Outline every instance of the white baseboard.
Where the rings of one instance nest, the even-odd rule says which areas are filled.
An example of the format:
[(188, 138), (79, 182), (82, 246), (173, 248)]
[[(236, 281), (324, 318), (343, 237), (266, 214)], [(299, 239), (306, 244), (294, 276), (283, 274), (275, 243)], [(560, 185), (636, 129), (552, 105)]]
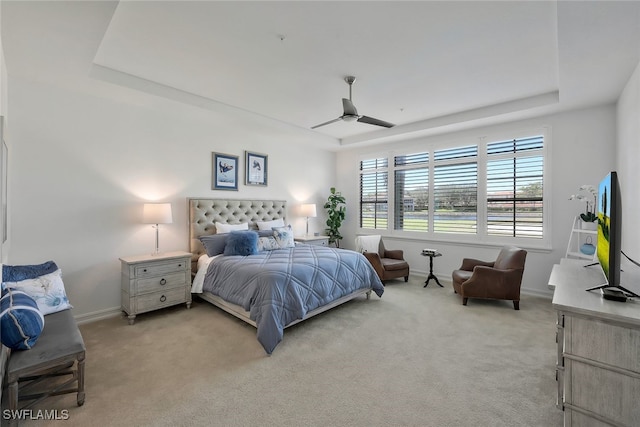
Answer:
[(121, 307), (116, 307), (74, 316), (75, 319), (78, 324), (88, 323), (108, 318), (120, 316), (122, 315), (122, 311)]

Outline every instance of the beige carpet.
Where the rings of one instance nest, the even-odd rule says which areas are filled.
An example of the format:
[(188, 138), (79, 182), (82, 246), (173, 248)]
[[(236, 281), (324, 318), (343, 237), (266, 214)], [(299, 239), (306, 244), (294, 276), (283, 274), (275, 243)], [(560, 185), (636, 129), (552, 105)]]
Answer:
[[(286, 330), (284, 340), (268, 358), (255, 338), (255, 329), (197, 298), (191, 310), (181, 306), (139, 316), (133, 327), (124, 318), (113, 318), (80, 326), (87, 346), (86, 383), (86, 405), (75, 407), (75, 394), (46, 399), (39, 409), (69, 409), (69, 420), (46, 423), (70, 426), (377, 426), (562, 426), (562, 412), (555, 408), (556, 391), (555, 370), (555, 314), (549, 300), (523, 295), (520, 311), (514, 311), (511, 302), (471, 300), (465, 308), (450, 287), (423, 286), (423, 277), (413, 277), (409, 283), (390, 281), (382, 298), (358, 299)], [(20, 425), (44, 425), (42, 421), (30, 421)]]

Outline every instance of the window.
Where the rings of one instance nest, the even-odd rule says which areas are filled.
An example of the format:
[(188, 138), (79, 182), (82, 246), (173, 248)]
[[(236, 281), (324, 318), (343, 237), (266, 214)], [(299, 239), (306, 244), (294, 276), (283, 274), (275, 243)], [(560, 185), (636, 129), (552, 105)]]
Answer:
[(374, 159), (360, 161), (360, 227), (374, 229), (386, 229), (388, 222), (388, 158), (376, 158)]
[(543, 143), (543, 136), (537, 136), (529, 138), (516, 140), (495, 142), (487, 145), (487, 231), (489, 235), (518, 237), (543, 238), (543, 170), (544, 158), (542, 153)]
[(435, 163), (434, 174), (434, 201), (435, 205), (434, 226), (434, 232), (474, 234), (477, 232), (477, 208), (478, 172), (477, 157), (478, 149), (476, 145), (458, 148), (435, 151), (434, 156)]
[(428, 231), (429, 220), (428, 216), (429, 196), (429, 170), (428, 166), (429, 156), (426, 152), (394, 157), (394, 229), (410, 231)]
[(360, 161), (360, 228), (385, 229), (396, 233), (424, 233), (430, 238), (457, 239), (461, 241), (474, 241), (505, 242), (504, 238), (544, 239), (544, 191), (545, 135), (541, 134), (512, 139), (486, 141), (477, 139), (472, 142), (400, 154), (396, 153)]

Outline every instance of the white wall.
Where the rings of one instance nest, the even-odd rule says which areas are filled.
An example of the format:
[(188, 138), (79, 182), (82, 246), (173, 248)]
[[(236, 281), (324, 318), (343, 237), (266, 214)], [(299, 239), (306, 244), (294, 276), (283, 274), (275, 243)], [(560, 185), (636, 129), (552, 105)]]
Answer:
[[(8, 99), (7, 72), (5, 60), (4, 50), (2, 46), (2, 38), (0, 35), (0, 116), (7, 117), (8, 109)], [(5, 240), (4, 231), (2, 226), (4, 219), (4, 210), (0, 208), (0, 266), (6, 261), (9, 247), (9, 239)], [(5, 120), (5, 126), (2, 132), (3, 132), (7, 146), (9, 146), (8, 130), (6, 126), (7, 122)], [(2, 165), (0, 165), (0, 188), (3, 184), (4, 175)], [(2, 6), (0, 3), (0, 19), (1, 17)], [(0, 269), (0, 280), (2, 276), (1, 269)]]
[[(640, 64), (636, 69), (619, 98), (617, 106), (617, 132), (618, 130), (616, 168), (620, 183), (623, 209), (622, 250), (630, 257), (640, 263), (640, 228), (637, 223), (640, 218), (640, 123)], [(622, 266), (623, 272), (621, 276), (622, 285), (640, 294), (640, 268), (631, 264), (622, 256)]]
[[(335, 176), (335, 153), (309, 146), (295, 133), (288, 133), (246, 121), (86, 78), (74, 86), (31, 80), (10, 74), (10, 94), (12, 138), (12, 245), (9, 262), (14, 264), (37, 263), (52, 259), (61, 267), (66, 287), (76, 315), (110, 313), (120, 305), (120, 256), (151, 253), (154, 246), (154, 229), (141, 223), (142, 203), (148, 200), (170, 201), (173, 205), (174, 224), (161, 225), (160, 241), (162, 250), (188, 250), (186, 197), (285, 199), (289, 201), (289, 219), (299, 233), (304, 233), (305, 221), (295, 215), (294, 204), (302, 202), (324, 203)], [(245, 149), (269, 155), (268, 187), (250, 187), (239, 184), (239, 192), (211, 191), (211, 152), (217, 151), (242, 157)], [(310, 224), (311, 231), (320, 231), (322, 220), (321, 216)]]
[[(558, 114), (550, 116), (425, 138), (420, 140), (427, 144), (481, 136), (485, 134), (539, 128), (547, 125), (551, 130), (550, 162), (546, 165), (550, 179), (552, 198), (545, 203), (551, 210), (551, 251), (529, 249), (523, 282), (523, 292), (551, 296), (551, 291), (546, 287), (552, 266), (564, 256), (573, 219), (585, 206), (567, 199), (583, 184), (596, 184), (615, 164), (615, 106), (604, 106)], [(452, 270), (458, 268), (463, 257), (491, 260), (497, 255), (498, 247), (473, 246), (393, 238), (387, 237), (390, 243), (386, 246), (403, 249), (413, 272), (428, 272), (428, 259), (419, 255), (422, 247), (436, 247), (444, 255), (434, 260), (434, 272), (440, 278), (450, 281)], [(358, 229), (358, 202), (359, 198), (358, 163), (361, 155), (368, 153), (378, 153), (384, 150), (400, 149), (405, 144), (415, 144), (417, 140), (412, 140), (339, 152), (337, 158), (338, 188), (347, 199), (347, 218), (344, 226), (345, 246), (353, 248), (353, 242)]]

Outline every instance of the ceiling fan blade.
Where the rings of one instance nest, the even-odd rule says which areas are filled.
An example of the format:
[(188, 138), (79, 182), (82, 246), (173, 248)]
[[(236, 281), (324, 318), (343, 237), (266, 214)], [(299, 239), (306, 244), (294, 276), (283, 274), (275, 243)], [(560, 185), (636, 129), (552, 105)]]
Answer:
[(338, 121), (342, 120), (342, 117), (338, 117), (338, 118), (322, 123), (311, 127), (311, 129), (313, 129), (330, 124)]
[(347, 116), (357, 116), (358, 114), (356, 107), (354, 105), (351, 100), (342, 97), (344, 115)]
[(363, 123), (385, 127), (390, 128), (395, 126), (395, 125), (389, 122), (366, 116), (362, 116), (356, 121)]

